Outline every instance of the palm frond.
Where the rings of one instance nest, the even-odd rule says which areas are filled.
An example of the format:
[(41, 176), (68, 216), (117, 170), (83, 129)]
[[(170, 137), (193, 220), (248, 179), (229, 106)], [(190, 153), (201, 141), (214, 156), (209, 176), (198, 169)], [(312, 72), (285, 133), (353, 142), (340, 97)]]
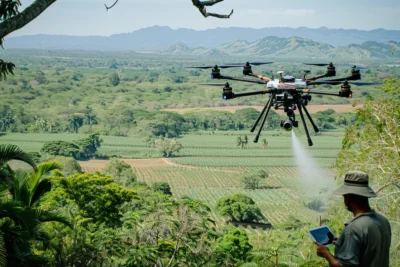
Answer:
[(65, 216), (61, 214), (59, 214), (45, 210), (39, 209), (34, 209), (35, 214), (39, 221), (42, 222), (57, 222), (62, 223), (72, 228), (72, 225), (68, 217)]
[(36, 164), (30, 156), (19, 148), (18, 146), (14, 145), (0, 145), (0, 166), (2, 166), (6, 163), (11, 160), (19, 160), (24, 162), (28, 164), (34, 168), (34, 170), (37, 170)]
[(43, 179), (38, 185), (36, 188), (36, 189), (31, 197), (30, 202), (30, 206), (33, 207), (37, 206), (40, 200), (47, 192), (51, 191), (52, 185), (52, 183), (47, 179)]

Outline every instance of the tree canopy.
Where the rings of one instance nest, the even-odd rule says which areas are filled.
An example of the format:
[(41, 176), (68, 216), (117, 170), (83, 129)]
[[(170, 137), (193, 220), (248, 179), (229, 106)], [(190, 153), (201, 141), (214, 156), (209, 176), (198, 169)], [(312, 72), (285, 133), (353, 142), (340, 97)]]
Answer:
[(246, 222), (259, 221), (264, 218), (260, 210), (252, 199), (246, 195), (238, 193), (219, 199), (217, 203), (217, 209), (220, 215), (229, 217), (233, 221), (241, 221)]

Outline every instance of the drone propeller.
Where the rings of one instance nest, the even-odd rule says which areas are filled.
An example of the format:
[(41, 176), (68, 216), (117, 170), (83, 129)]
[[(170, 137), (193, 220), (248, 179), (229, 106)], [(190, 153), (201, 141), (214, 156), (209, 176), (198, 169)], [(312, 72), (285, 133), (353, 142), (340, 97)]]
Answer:
[(363, 86), (376, 85), (381, 85), (384, 83), (378, 82), (350, 82), (350, 84), (359, 86)]
[(367, 86), (378, 85), (382, 85), (382, 83), (378, 82), (349, 82), (346, 80), (344, 81), (317, 81), (309, 83), (309, 85), (321, 85), (326, 84), (331, 85), (348, 84), (360, 86)]
[(317, 66), (321, 66), (321, 67), (325, 66), (329, 66), (331, 64), (320, 63), (322, 64), (318, 63), (303, 63), (304, 65)]
[(228, 85), (226, 86), (229, 86), (229, 83), (218, 83), (220, 84), (212, 83), (207, 83), (203, 84), (199, 84), (199, 85), (204, 86), (217, 86), (215, 87), (219, 86), (218, 87), (224, 86)]
[(340, 64), (339, 66), (343, 67), (347, 67), (351, 68), (355, 70), (359, 70), (368, 69), (367, 67), (363, 66), (357, 66), (353, 64)]
[(211, 69), (215, 68), (216, 69), (221, 68), (219, 69), (231, 68), (235, 68), (240, 67), (242, 66), (230, 65), (226, 65), (220, 66), (217, 65), (213, 66), (206, 66), (196, 67), (198, 66), (194, 67), (186, 67), (189, 68), (206, 69)]
[(245, 63), (229, 63), (229, 65), (241, 65), (239, 66), (248, 65), (252, 65), (256, 66), (261, 65), (271, 64), (275, 62), (247, 62)]

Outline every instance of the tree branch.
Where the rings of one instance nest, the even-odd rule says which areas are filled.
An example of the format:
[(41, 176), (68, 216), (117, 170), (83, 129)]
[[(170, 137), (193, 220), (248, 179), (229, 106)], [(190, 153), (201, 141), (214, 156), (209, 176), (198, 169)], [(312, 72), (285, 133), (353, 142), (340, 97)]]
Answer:
[(0, 23), (0, 41), (9, 34), (23, 27), (40, 15), (44, 11), (52, 4), (57, 0), (37, 0), (28, 7), (23, 11), (13, 17), (7, 19)]
[(107, 11), (112, 8), (117, 4), (119, 0), (116, 0), (111, 6), (107, 6), (105, 3), (106, 11)]
[(225, 0), (212, 0), (208, 1), (192, 0), (193, 5), (197, 7), (202, 15), (206, 18), (209, 16), (220, 18), (230, 18), (230, 17), (233, 13), (233, 8), (230, 13), (231, 14), (225, 15), (224, 15), (213, 13), (208, 13), (206, 10), (205, 6), (213, 6), (213, 5), (223, 1)]

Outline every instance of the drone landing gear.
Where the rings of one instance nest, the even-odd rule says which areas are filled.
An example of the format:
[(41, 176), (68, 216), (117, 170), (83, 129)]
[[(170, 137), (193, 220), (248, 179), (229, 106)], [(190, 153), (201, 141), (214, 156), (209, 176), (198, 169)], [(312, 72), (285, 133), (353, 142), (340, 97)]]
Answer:
[(304, 104), (302, 102), (300, 98), (299, 101), (296, 103), (302, 120), (304, 128), (306, 133), (309, 146), (313, 146), (313, 143), (310, 136), (306, 123), (302, 110), (304, 107), (304, 110), (313, 127), (315, 132), (319, 132), (319, 130), (317, 126), (316, 126)]
[[(264, 115), (264, 117), (260, 127), (256, 136), (253, 141), (255, 143), (257, 143), (259, 139), (260, 135), (265, 123), (273, 103), (273, 99), (274, 97), (272, 94), (269, 99), (267, 103), (264, 107), (256, 121), (250, 131), (253, 132), (254, 132), (260, 120), (263, 116)], [(265, 113), (265, 115), (263, 114)]]

